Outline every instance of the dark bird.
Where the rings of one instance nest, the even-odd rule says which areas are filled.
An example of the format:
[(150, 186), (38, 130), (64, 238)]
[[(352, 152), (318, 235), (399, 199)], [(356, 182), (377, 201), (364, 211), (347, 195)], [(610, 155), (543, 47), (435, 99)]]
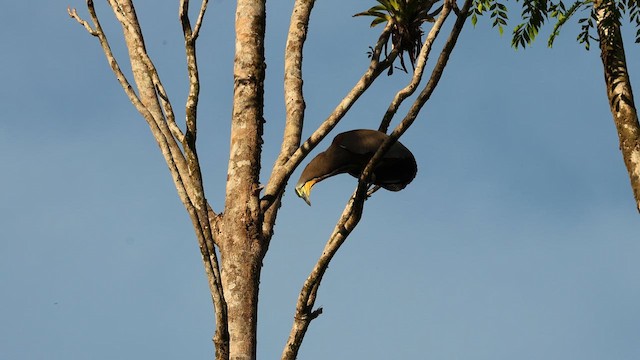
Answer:
[[(358, 179), (364, 168), (380, 146), (389, 137), (385, 133), (373, 130), (361, 129), (341, 133), (336, 136), (329, 148), (312, 159), (303, 171), (295, 188), (297, 195), (310, 205), (309, 197), (313, 186), (317, 183), (329, 177), (343, 173), (347, 173)], [(383, 157), (373, 171), (371, 178), (371, 184), (376, 185), (374, 191), (381, 187), (391, 191), (399, 191), (406, 187), (414, 178), (417, 172), (417, 165), (413, 155), (401, 142), (396, 142)]]

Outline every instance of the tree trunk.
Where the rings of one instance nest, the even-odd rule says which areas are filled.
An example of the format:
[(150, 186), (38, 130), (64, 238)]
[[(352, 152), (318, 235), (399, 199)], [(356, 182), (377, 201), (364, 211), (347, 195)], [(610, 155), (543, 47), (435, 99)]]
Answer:
[(607, 91), (610, 107), (619, 137), (620, 147), (629, 176), (637, 208), (640, 212), (640, 126), (634, 102), (632, 90), (627, 68), (622, 36), (620, 30), (620, 18), (616, 15), (615, 4), (614, 0), (595, 0), (594, 9), (597, 16), (596, 20)]
[(222, 252), (222, 283), (225, 290), (225, 299), (227, 304), (229, 337), (229, 360), (251, 360), (256, 359), (258, 294), (261, 263), (260, 246), (246, 246), (248, 242), (258, 243), (258, 241), (245, 238), (241, 235), (236, 237), (224, 239), (231, 241), (231, 250)]
[[(142, 32), (136, 16), (132, 0), (109, 0), (110, 5), (122, 26), (136, 85), (135, 90), (120, 68), (99, 23), (92, 0), (86, 0), (94, 28), (79, 17), (74, 8), (67, 11), (91, 34), (98, 37), (110, 66), (130, 100), (148, 123), (166, 161), (181, 199), (192, 219), (203, 257), (216, 313), (216, 332), (214, 339), (217, 360), (254, 360), (257, 356), (257, 330), (259, 286), (262, 261), (268, 248), (284, 186), (296, 166), (337, 124), (360, 96), (383, 71), (392, 65), (398, 54), (394, 49), (380, 62), (380, 56), (389, 39), (391, 26), (387, 25), (374, 48), (369, 68), (353, 88), (332, 113), (304, 144), (300, 145), (305, 102), (302, 93), (302, 49), (314, 0), (296, 0), (288, 39), (285, 83), (286, 89), (287, 121), (282, 148), (261, 203), (260, 167), (263, 130), (264, 84), (266, 65), (264, 55), (265, 23), (265, 0), (237, 0), (235, 27), (234, 92), (231, 125), (231, 138), (224, 208), (218, 215), (206, 201), (195, 144), (196, 136), (196, 113), (199, 89), (195, 42), (207, 4), (204, 0), (195, 26), (191, 27), (188, 14), (189, 0), (180, 1), (180, 17), (185, 38), (190, 87), (186, 107), (186, 128), (185, 132), (175, 123), (176, 116), (153, 63), (146, 52)], [(321, 313), (321, 309), (313, 309), (320, 281), (332, 257), (360, 219), (366, 187), (361, 180), (356, 197), (351, 200), (327, 245), (328, 251), (324, 252), (301, 293), (291, 339), (282, 357), (294, 359), (310, 321)], [(401, 124), (403, 129), (398, 136), (411, 124), (435, 87), (473, 1), (466, 0), (427, 86)], [(438, 19), (436, 35), (449, 12), (449, 5), (445, 4), (442, 20)], [(367, 174), (372, 171), (373, 164), (369, 164)]]
[(265, 73), (264, 50), (265, 18), (265, 1), (247, 0), (239, 0), (237, 4), (236, 21), (236, 40), (234, 66), (234, 99), (232, 116), (230, 156), (228, 168), (225, 207), (220, 224), (218, 238), (220, 246), (222, 269), (222, 280), (228, 313), (229, 347), (229, 359), (234, 360), (245, 360), (256, 359), (258, 292), (261, 266), (268, 240), (262, 237), (261, 211), (259, 205), (259, 179), (263, 125), (263, 89)]

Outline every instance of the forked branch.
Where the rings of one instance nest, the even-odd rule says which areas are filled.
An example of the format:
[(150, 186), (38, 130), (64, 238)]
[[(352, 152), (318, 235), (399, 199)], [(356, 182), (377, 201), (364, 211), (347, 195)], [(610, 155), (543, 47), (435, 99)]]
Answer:
[(434, 41), (437, 37), (452, 8), (450, 1), (445, 1), (442, 7), (437, 10), (438, 17), (431, 28), (425, 40), (419, 53), (413, 75), (408, 85), (397, 92), (384, 115), (378, 130), (386, 133), (390, 123), (403, 101), (414, 93), (422, 79), (426, 64)]
[[(171, 104), (154, 65), (145, 50), (143, 37), (132, 2), (128, 0), (108, 1), (123, 29), (138, 94), (124, 74), (111, 50), (106, 36), (101, 26), (92, 0), (87, 0), (87, 7), (93, 23), (93, 27), (79, 17), (75, 9), (68, 10), (70, 16), (75, 19), (92, 35), (97, 37), (113, 72), (130, 100), (147, 122), (155, 139), (159, 145), (173, 179), (180, 198), (191, 217), (201, 250), (216, 312), (216, 350), (224, 359), (225, 347), (228, 354), (228, 334), (226, 330), (226, 307), (220, 282), (220, 272), (213, 240), (213, 231), (210, 219), (216, 219), (215, 215), (206, 201), (195, 149), (195, 109), (197, 105), (197, 91), (189, 91), (195, 95), (196, 100), (187, 104), (187, 122), (188, 136), (184, 135), (176, 123), (174, 113)], [(187, 52), (192, 49), (194, 56), (187, 59), (190, 65), (195, 64), (195, 37), (190, 33), (191, 40), (187, 47)], [(190, 76), (191, 90), (198, 81), (196, 67), (196, 76)], [(200, 10), (199, 22), (204, 15), (204, 10)], [(180, 148), (178, 141), (184, 146), (185, 154)], [(183, 1), (183, 8), (188, 8)], [(207, 8), (204, 3), (202, 9)]]
[[(360, 179), (360, 183), (367, 183), (376, 165), (390, 148), (398, 139), (413, 123), (419, 113), (434, 91), (440, 79), (448, 61), (450, 55), (455, 45), (466, 20), (471, 5), (474, 0), (466, 0), (462, 8), (459, 13), (447, 40), (445, 43), (428, 81), (424, 88), (415, 100), (403, 119), (376, 152), (364, 169)], [(445, 3), (446, 14), (448, 15), (450, 7)], [(456, 0), (445, 0), (451, 2)], [(443, 13), (441, 16), (445, 14), (443, 9)]]
[[(271, 176), (273, 179), (277, 171), (281, 171), (282, 166), (287, 162), (292, 154), (296, 151), (300, 144), (306, 106), (303, 94), (302, 64), (303, 50), (308, 30), (310, 17), (315, 0), (296, 0), (293, 9), (288, 34), (285, 51), (284, 78), (284, 91), (286, 114), (284, 133), (280, 153), (274, 164)], [(273, 227), (283, 192), (275, 190), (270, 200), (269, 207), (262, 206), (261, 210), (265, 212), (262, 231), (264, 239), (270, 239), (273, 232)], [(272, 192), (272, 189), (268, 187), (267, 191)]]
[[(275, 166), (265, 190), (265, 194), (261, 200), (261, 208), (265, 211), (273, 204), (282, 191), (292, 173), (306, 156), (334, 128), (363, 93), (384, 70), (391, 66), (398, 54), (395, 49), (390, 52), (384, 60), (380, 61), (380, 57), (383, 47), (387, 42), (390, 35), (391, 26), (389, 23), (380, 36), (373, 52), (369, 67), (356, 84), (342, 100), (327, 118), (313, 133), (289, 158), (283, 165)], [(265, 218), (265, 223), (269, 220)]]
[[(282, 360), (291, 360), (295, 359), (307, 329), (313, 319), (319, 315), (321, 309), (313, 309), (321, 281), (330, 261), (360, 220), (367, 194), (368, 180), (373, 170), (384, 154), (411, 125), (437, 85), (466, 19), (472, 0), (466, 0), (460, 12), (429, 79), (428, 83), (415, 101), (405, 117), (389, 137), (381, 146), (364, 169), (354, 193), (348, 202), (325, 247), (321, 256), (303, 286), (298, 298), (293, 326), (282, 356)], [(446, 18), (450, 12), (452, 0), (446, 0), (450, 1), (439, 15)]]
[(200, 89), (200, 84), (196, 48), (196, 42), (204, 15), (207, 7), (207, 0), (203, 0), (196, 23), (196, 27), (192, 30), (189, 14), (189, 0), (180, 0), (179, 15), (184, 37), (187, 67), (189, 83), (189, 90), (185, 107), (186, 136), (182, 142), (187, 160), (187, 164), (193, 185), (196, 189), (194, 199), (196, 216), (204, 236), (204, 242), (200, 242), (205, 268), (212, 272), (210, 279), (210, 287), (215, 288), (211, 293), (215, 311), (216, 325), (216, 331), (213, 339), (216, 350), (216, 359), (227, 359), (229, 355), (229, 338), (227, 308), (221, 279), (220, 266), (216, 255), (214, 231), (212, 225), (217, 228), (217, 217), (206, 201), (201, 169), (196, 149), (197, 129), (197, 111)]
[[(98, 31), (93, 29), (89, 23), (81, 18), (77, 13), (76, 9), (68, 7), (67, 11), (71, 18), (75, 19), (78, 23), (82, 25), (92, 36), (98, 36)], [(94, 7), (91, 1), (90, 9)]]

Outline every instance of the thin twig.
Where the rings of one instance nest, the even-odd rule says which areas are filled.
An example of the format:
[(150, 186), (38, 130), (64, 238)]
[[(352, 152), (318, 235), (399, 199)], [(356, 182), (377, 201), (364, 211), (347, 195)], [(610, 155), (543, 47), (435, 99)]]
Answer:
[[(187, 63), (187, 67), (189, 80), (189, 91), (186, 104), (186, 121), (188, 142), (195, 144), (197, 131), (196, 122), (200, 87), (199, 82), (199, 76), (197, 64), (195, 41), (191, 27), (188, 12), (189, 0), (181, 0), (179, 12), (179, 16), (182, 26), (185, 43), (185, 47)], [(185, 143), (184, 146), (191, 146)]]
[(155, 85), (158, 96), (160, 97), (168, 127), (175, 139), (181, 143), (184, 143), (185, 139), (185, 135), (177, 124), (175, 120), (175, 116), (168, 97), (164, 88), (159, 80), (156, 75), (154, 81)]
[[(82, 25), (89, 33), (90, 34), (97, 37), (98, 36), (98, 32), (92, 28), (88, 22), (80, 18), (75, 8), (72, 8), (68, 7), (67, 11), (71, 18), (75, 19), (78, 23)], [(91, 6), (93, 6), (92, 3)]]
[(99, 38), (99, 42), (102, 47), (108, 62), (117, 79), (131, 102), (142, 115), (149, 125), (155, 122), (151, 113), (145, 106), (135, 92), (132, 86), (121, 69), (111, 49), (107, 38), (102, 28), (96, 13), (93, 1), (89, 0), (87, 2), (88, 10), (95, 28), (93, 35)]
[[(110, 49), (108, 51), (109, 62), (116, 73), (125, 91), (138, 110), (146, 119), (156, 140), (160, 146), (163, 154), (171, 172), (180, 197), (183, 191), (187, 198), (193, 199), (195, 195), (192, 188), (184, 185), (183, 180), (189, 180), (186, 161), (182, 152), (178, 146), (166, 120), (175, 122), (174, 114), (158, 75), (145, 49), (140, 28), (131, 22), (120, 3), (113, 0), (108, 0), (119, 21), (128, 35), (125, 39), (134, 43), (130, 49), (132, 60), (134, 56), (139, 58), (144, 65), (144, 76), (150, 76), (153, 86), (149, 88), (138, 87), (140, 92), (146, 91), (154, 94), (149, 104), (144, 104), (134, 91), (132, 87), (120, 69)], [(99, 26), (98, 20), (94, 10), (91, 5), (90, 12), (95, 23)], [(131, 16), (136, 17), (132, 3), (126, 5), (131, 8)], [(160, 103), (157, 98), (160, 97), (163, 105), (164, 113), (160, 110)], [(108, 47), (104, 33), (100, 27), (99, 33), (104, 39)], [(141, 70), (137, 65), (134, 70), (134, 78), (136, 73), (136, 69)], [(194, 203), (191, 199), (185, 205)], [(155, 117), (153, 114), (155, 108)], [(132, 61), (132, 69), (134, 62)]]
[[(101, 27), (92, 1), (88, 1), (87, 4), (105, 54), (113, 70), (130, 100), (147, 121), (156, 140), (160, 146), (162, 152), (173, 178), (179, 195), (185, 206), (191, 215), (196, 215), (196, 209), (201, 206), (195, 206), (193, 199), (197, 197), (190, 188), (184, 182), (189, 180), (189, 176), (186, 170), (186, 161), (177, 147), (172, 136), (167, 131), (163, 131), (161, 127), (164, 122), (156, 119), (151, 112), (142, 102), (133, 89), (120, 68), (111, 50), (105, 35)], [(126, 15), (118, 2), (110, 1), (112, 7), (116, 15), (120, 15), (119, 19), (129, 34), (137, 34), (141, 36), (139, 31), (126, 16)], [(159, 81), (156, 71), (154, 82), (155, 87), (154, 92), (158, 88), (156, 82)], [(202, 242), (205, 246), (205, 237), (206, 231), (202, 230)], [(208, 225), (208, 214), (206, 215), (207, 221), (206, 227)], [(151, 61), (147, 55), (146, 60)], [(140, 60), (145, 60), (142, 56)], [(145, 64), (149, 71), (149, 66)], [(214, 268), (212, 274), (216, 272)], [(152, 66), (151, 69), (156, 70)]]
[[(216, 290), (211, 292), (215, 308), (216, 324), (216, 332), (214, 338), (217, 358), (224, 359), (229, 358), (229, 340), (227, 307), (221, 282), (220, 269), (214, 245), (216, 241), (211, 223), (218, 228), (217, 217), (206, 201), (200, 165), (198, 159), (196, 146), (197, 130), (197, 109), (199, 98), (200, 85), (196, 52), (196, 37), (192, 32), (188, 12), (189, 0), (181, 0), (179, 8), (179, 16), (182, 26), (184, 38), (189, 82), (189, 92), (185, 106), (186, 122), (186, 134), (183, 145), (187, 160), (187, 164), (195, 192), (194, 202), (196, 203), (197, 215), (205, 238), (203, 250), (203, 256), (207, 258), (213, 272)], [(204, 16), (205, 3), (199, 15)]]
[[(176, 130), (168, 130), (174, 120), (169, 120), (169, 127), (165, 121), (169, 119), (174, 119), (170, 103), (154, 66), (144, 48), (141, 32), (137, 23), (132, 3), (128, 2), (124, 5), (113, 0), (109, 1), (111, 6), (123, 27), (130, 52), (132, 67), (135, 61), (141, 61), (144, 65), (145, 74), (151, 81), (151, 85), (143, 82), (147, 80), (142, 77), (145, 94), (150, 94), (149, 89), (155, 96), (155, 102), (150, 102), (153, 111), (139, 97), (122, 71), (112, 52), (106, 36), (103, 31), (94, 8), (93, 1), (87, 0), (87, 6), (96, 30), (91, 29), (88, 23), (79, 18), (75, 10), (70, 11), (70, 15), (82, 24), (92, 35), (97, 36), (112, 70), (132, 103), (147, 122), (153, 135), (160, 147), (174, 181), (179, 196), (193, 221), (205, 264), (205, 269), (209, 280), (209, 284), (216, 309), (223, 309), (225, 305), (221, 291), (219, 266), (211, 237), (212, 232), (209, 219), (209, 207), (201, 190), (195, 192), (184, 182), (193, 182), (189, 175), (184, 157), (174, 138)], [(159, 96), (164, 112), (157, 105)], [(142, 69), (138, 66), (134, 70), (134, 75)], [(124, 6), (131, 12), (126, 13)], [(138, 89), (142, 92), (143, 88)]]
[(131, 12), (134, 19), (132, 20), (125, 10), (125, 7), (116, 0), (108, 0), (121, 25), (126, 28), (129, 34), (135, 34), (136, 44), (136, 53), (146, 68), (146, 72), (151, 78), (156, 96), (156, 101), (159, 101), (165, 115), (156, 119), (158, 126), (167, 138), (168, 141), (171, 145), (172, 155), (176, 157), (180, 167), (186, 167), (184, 156), (179, 150), (178, 146), (173, 146), (174, 139), (183, 144), (185, 137), (176, 122), (175, 115), (170, 102), (169, 97), (159, 77), (158, 71), (146, 51), (143, 38), (140, 27), (135, 21), (135, 11), (132, 4), (127, 4), (127, 8), (131, 7)]
[(199, 12), (196, 22), (196, 24), (193, 30), (193, 35), (192, 33), (191, 38), (195, 41), (199, 35), (200, 30), (204, 16), (205, 13), (207, 8), (208, 0), (203, 0)]

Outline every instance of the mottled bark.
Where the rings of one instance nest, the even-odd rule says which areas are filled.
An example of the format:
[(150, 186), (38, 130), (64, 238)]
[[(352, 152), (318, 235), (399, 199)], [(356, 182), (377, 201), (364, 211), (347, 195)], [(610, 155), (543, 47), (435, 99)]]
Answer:
[(192, 186), (196, 195), (194, 199), (195, 216), (191, 215), (194, 226), (204, 234), (205, 240), (200, 246), (206, 272), (210, 269), (214, 273), (208, 278), (213, 281), (211, 294), (214, 305), (216, 330), (213, 338), (217, 360), (229, 359), (229, 337), (227, 315), (227, 308), (215, 246), (216, 239), (214, 239), (213, 232), (219, 230), (218, 218), (206, 201), (201, 171), (196, 148), (197, 130), (197, 109), (199, 100), (200, 84), (196, 48), (196, 43), (208, 1), (203, 0), (195, 26), (192, 28), (189, 16), (189, 0), (180, 0), (179, 15), (182, 26), (185, 43), (185, 47), (189, 84), (189, 91), (185, 107), (185, 115), (186, 134), (182, 140)]
[(268, 240), (262, 237), (261, 211), (259, 205), (259, 179), (263, 125), (263, 98), (265, 71), (264, 50), (265, 20), (265, 1), (238, 0), (236, 14), (236, 37), (234, 67), (234, 98), (232, 114), (230, 155), (228, 168), (225, 205), (221, 223), (220, 243), (222, 263), (222, 280), (227, 305), (230, 342), (229, 358), (233, 360), (247, 360), (256, 358), (258, 293), (261, 263)]
[(296, 151), (300, 144), (302, 130), (306, 105), (303, 95), (303, 86), (302, 65), (304, 44), (306, 40), (311, 12), (314, 6), (315, 0), (296, 0), (294, 5), (289, 28), (285, 52), (284, 77), (284, 89), (286, 116), (285, 127), (281, 151), (276, 164), (279, 166), (285, 163), (292, 154)]
[[(130, 100), (148, 124), (152, 134), (159, 146), (169, 169), (180, 198), (190, 216), (200, 248), (216, 314), (216, 333), (214, 337), (217, 359), (227, 359), (229, 343), (226, 327), (226, 307), (222, 288), (220, 270), (214, 243), (213, 232), (218, 230), (218, 217), (208, 204), (205, 198), (200, 169), (195, 148), (195, 122), (199, 80), (197, 74), (195, 54), (195, 40), (206, 6), (206, 0), (203, 1), (195, 30), (191, 31), (187, 13), (188, 0), (181, 0), (180, 14), (185, 34), (186, 46), (189, 69), (190, 95), (185, 108), (187, 115), (187, 135), (185, 135), (176, 123), (174, 111), (154, 65), (146, 52), (141, 29), (131, 0), (109, 0), (109, 4), (122, 27), (135, 83), (135, 89), (126, 77), (110, 48), (109, 43), (99, 21), (92, 1), (88, 0), (87, 5), (94, 27), (79, 17), (75, 9), (68, 9), (69, 15), (85, 27), (90, 34), (98, 38), (110, 66)], [(184, 152), (180, 149), (179, 143), (183, 146)]]
[[(302, 61), (304, 44), (306, 39), (310, 17), (315, 0), (296, 0), (292, 13), (285, 51), (284, 78), (284, 97), (286, 111), (285, 126), (281, 149), (273, 167), (273, 174), (280, 172), (284, 174), (283, 167), (287, 162), (292, 154), (297, 150), (300, 144), (306, 106), (303, 93)], [(264, 213), (263, 236), (268, 237), (272, 236), (278, 211), (284, 192), (283, 188), (276, 192), (271, 192), (271, 187), (267, 186), (270, 194), (265, 202), (269, 204), (268, 208), (263, 208)]]
[(594, 5), (605, 80), (610, 107), (619, 138), (620, 148), (629, 176), (637, 208), (640, 212), (640, 126), (633, 96), (631, 84), (628, 73), (622, 36), (620, 30), (620, 18), (616, 15), (615, 2), (611, 0), (595, 0)]
[[(296, 0), (290, 26), (285, 58), (285, 101), (287, 115), (282, 147), (261, 199), (259, 178), (262, 146), (265, 68), (264, 47), (266, 14), (264, 0), (238, 0), (236, 12), (236, 40), (234, 64), (234, 95), (231, 123), (231, 136), (224, 209), (218, 214), (207, 203), (196, 149), (197, 127), (197, 110), (200, 87), (195, 45), (208, 1), (204, 0), (193, 29), (188, 14), (189, 0), (180, 0), (179, 14), (184, 36), (189, 84), (189, 92), (185, 108), (184, 132), (176, 122), (175, 114), (157, 71), (147, 52), (132, 0), (107, 0), (122, 27), (136, 86), (126, 78), (111, 50), (100, 25), (91, 0), (86, 0), (94, 27), (79, 17), (75, 10), (69, 9), (69, 14), (99, 40), (110, 66), (130, 100), (146, 121), (165, 158), (179, 195), (191, 218), (202, 255), (216, 314), (216, 332), (214, 339), (217, 360), (256, 360), (259, 280), (262, 262), (270, 241), (284, 187), (292, 173), (310, 151), (332, 130), (377, 77), (393, 63), (397, 56), (397, 50), (393, 50), (381, 60), (384, 45), (389, 41), (391, 26), (387, 25), (374, 48), (369, 66), (360, 79), (326, 119), (301, 146), (301, 141), (305, 104), (302, 89), (302, 53), (314, 0)], [(299, 299), (290, 340), (283, 354), (284, 359), (295, 359), (310, 321), (321, 313), (321, 309), (313, 309), (320, 281), (331, 259), (361, 218), (367, 188), (361, 178), (357, 191), (347, 205), (318, 263), (304, 286)], [(467, 0), (436, 65), (430, 80), (401, 124), (401, 130), (393, 133), (394, 141), (413, 121), (433, 90), (464, 21), (471, 0)], [(437, 22), (434, 37), (449, 11), (453, 0), (447, 0), (442, 19)], [(366, 177), (374, 160), (361, 176)]]

